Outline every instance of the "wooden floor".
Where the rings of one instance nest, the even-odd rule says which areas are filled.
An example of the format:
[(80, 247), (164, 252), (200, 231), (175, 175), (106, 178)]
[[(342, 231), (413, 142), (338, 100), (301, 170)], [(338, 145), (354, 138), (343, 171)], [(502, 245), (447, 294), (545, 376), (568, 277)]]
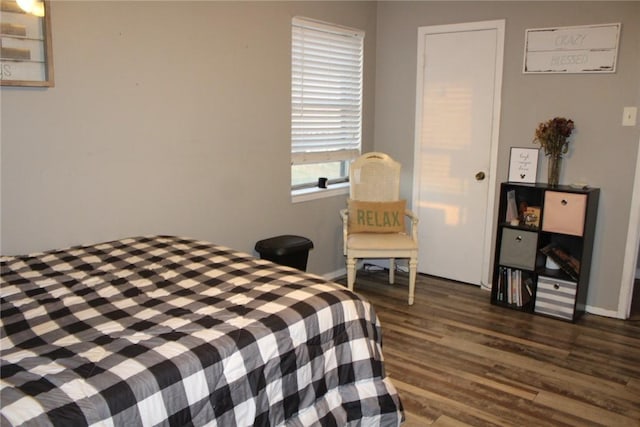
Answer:
[(574, 324), (489, 305), (489, 293), (474, 286), (461, 284), (427, 276), (418, 276), (415, 305), (407, 306), (407, 275), (397, 274), (396, 285), (387, 285), (387, 272), (358, 271), (355, 290), (372, 303), (381, 321), (383, 333), (383, 348), (387, 372), (398, 390), (405, 410), (406, 421), (402, 426), (636, 426), (640, 426), (640, 322), (618, 320), (587, 314)]

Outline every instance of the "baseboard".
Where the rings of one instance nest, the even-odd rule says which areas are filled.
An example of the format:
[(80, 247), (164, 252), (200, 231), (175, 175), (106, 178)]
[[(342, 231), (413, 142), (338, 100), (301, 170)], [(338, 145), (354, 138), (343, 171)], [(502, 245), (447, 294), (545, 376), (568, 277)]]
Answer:
[[(346, 268), (346, 267), (340, 269), (335, 271), (322, 274), (321, 278), (322, 277), (326, 280), (332, 281), (338, 278), (343, 277), (347, 275)], [(356, 270), (359, 270), (363, 268), (364, 262), (363, 260), (356, 260)]]
[[(618, 312), (614, 310), (608, 310), (597, 307), (590, 306), (586, 306), (584, 310), (588, 313), (605, 317), (624, 319), (623, 317), (620, 317)], [(483, 285), (481, 289), (490, 291), (491, 289), (490, 284), (488, 288)]]
[(325, 280), (332, 281), (340, 277), (342, 277), (346, 275), (346, 268), (344, 268), (331, 272), (323, 274), (322, 276)]
[(597, 307), (590, 306), (586, 306), (585, 310), (588, 313), (601, 316), (613, 318), (624, 319), (624, 318), (619, 316), (619, 313), (615, 310), (608, 310)]
[[(588, 313), (605, 317), (624, 319), (623, 317), (620, 317), (618, 312), (614, 310), (608, 310), (597, 307), (591, 306), (586, 306), (585, 310)], [(346, 276), (346, 267), (338, 270), (331, 272), (323, 274), (322, 277), (326, 280), (332, 281), (338, 278)], [(379, 262), (375, 262), (371, 263), (380, 267), (388, 268), (388, 260), (385, 267), (385, 260), (375, 260)], [(357, 267), (358, 269), (362, 268), (363, 261), (359, 259)], [(484, 290), (490, 290), (490, 284), (489, 287), (484, 286), (480, 287)]]

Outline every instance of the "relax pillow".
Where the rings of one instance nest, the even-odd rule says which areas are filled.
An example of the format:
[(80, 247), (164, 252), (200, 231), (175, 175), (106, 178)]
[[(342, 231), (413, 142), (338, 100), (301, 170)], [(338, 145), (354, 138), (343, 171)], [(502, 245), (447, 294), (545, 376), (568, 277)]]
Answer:
[(402, 200), (389, 202), (383, 202), (361, 201), (349, 199), (348, 204), (349, 233), (361, 233), (365, 232), (374, 233), (396, 233), (405, 231), (404, 215), (406, 207), (406, 200)]

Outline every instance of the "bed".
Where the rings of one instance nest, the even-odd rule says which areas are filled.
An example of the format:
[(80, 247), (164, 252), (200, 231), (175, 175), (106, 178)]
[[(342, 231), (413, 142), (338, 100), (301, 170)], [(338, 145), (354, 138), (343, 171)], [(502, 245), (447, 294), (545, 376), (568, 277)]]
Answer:
[(144, 236), (23, 256), (2, 256), (0, 425), (55, 426), (292, 426), (399, 425), (403, 419), (402, 406), (396, 390), (385, 373), (381, 347), (381, 328), (372, 306), (344, 287), (315, 276), (212, 243), (170, 236)]

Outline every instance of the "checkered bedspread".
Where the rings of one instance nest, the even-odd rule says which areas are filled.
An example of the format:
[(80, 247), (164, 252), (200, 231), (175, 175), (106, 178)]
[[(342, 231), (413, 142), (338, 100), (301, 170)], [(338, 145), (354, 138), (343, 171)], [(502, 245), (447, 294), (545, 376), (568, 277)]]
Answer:
[(379, 322), (371, 306), (345, 288), (291, 268), (279, 266), (224, 247), (182, 238), (153, 236), (129, 239), (26, 256), (2, 257), (0, 425), (111, 426), (263, 426), (286, 425), (290, 426), (399, 425), (403, 416), (400, 401), (383, 368)]

